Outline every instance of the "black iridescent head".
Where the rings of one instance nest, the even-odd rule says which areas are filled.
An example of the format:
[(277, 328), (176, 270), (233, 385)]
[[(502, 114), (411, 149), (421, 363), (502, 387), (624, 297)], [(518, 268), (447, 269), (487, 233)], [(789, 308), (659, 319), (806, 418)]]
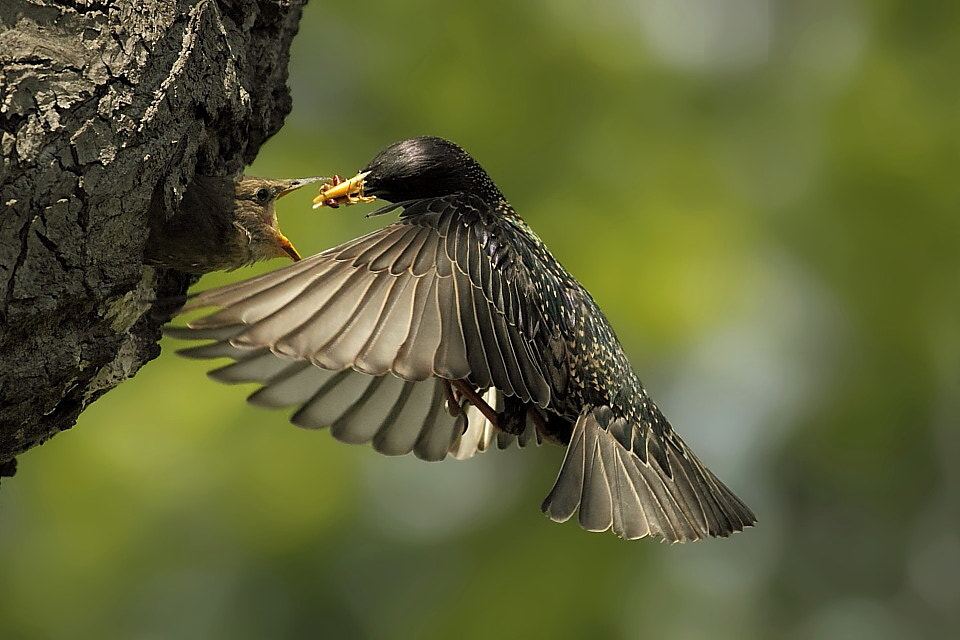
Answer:
[(494, 204), (504, 199), (502, 194), (481, 166), (464, 150), (454, 143), (439, 137), (426, 136), (395, 142), (379, 152), (362, 171), (370, 171), (364, 181), (364, 194), (393, 202), (442, 196), (458, 192), (470, 193), (480, 197), (490, 204)]

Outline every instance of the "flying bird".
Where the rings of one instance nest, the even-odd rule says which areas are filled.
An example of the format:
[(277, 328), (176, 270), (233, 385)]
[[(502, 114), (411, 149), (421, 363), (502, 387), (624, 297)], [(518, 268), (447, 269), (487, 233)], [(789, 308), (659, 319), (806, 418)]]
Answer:
[(552, 520), (565, 521), (578, 511), (579, 523), (590, 532), (611, 529), (622, 538), (658, 537), (673, 542), (729, 535), (755, 523), (754, 513), (703, 465), (672, 428), (635, 374), (611, 326), (588, 292), (565, 270), (513, 208), (483, 168), (462, 147), (438, 137), (418, 137), (389, 145), (352, 179), (331, 178), (324, 183), (314, 205), (334, 207), (379, 199), (392, 203), (369, 215), (399, 211), (399, 219), (383, 228), (266, 275), (200, 293), (184, 309), (215, 307), (215, 311), (169, 333), (181, 338), (210, 341), (180, 352), (192, 358), (230, 358), (235, 361), (209, 373), (220, 382), (260, 382), (248, 401), (264, 407), (297, 407), (290, 421), (307, 428), (329, 428), (335, 437), (348, 443), (370, 443), (384, 455), (410, 454), (429, 460), (468, 456), (489, 446), (548, 441), (567, 447), (563, 465), (541, 508)]

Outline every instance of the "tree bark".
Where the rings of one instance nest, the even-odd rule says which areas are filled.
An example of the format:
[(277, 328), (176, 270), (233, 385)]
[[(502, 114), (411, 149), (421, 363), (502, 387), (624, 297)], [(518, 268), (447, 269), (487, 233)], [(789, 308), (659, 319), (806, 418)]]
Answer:
[(232, 175), (253, 160), (261, 144), (278, 130), (292, 107), (286, 81), (290, 41), (296, 32), (304, 0), (4, 0), (0, 5), (0, 143), (4, 159), (0, 171), (0, 475), (11, 475), (17, 455), (72, 426), (85, 407), (157, 356), (161, 315), (151, 311), (155, 301), (183, 294), (191, 282), (183, 275), (142, 265), (151, 204), (164, 215), (175, 215), (177, 202), (194, 175)]

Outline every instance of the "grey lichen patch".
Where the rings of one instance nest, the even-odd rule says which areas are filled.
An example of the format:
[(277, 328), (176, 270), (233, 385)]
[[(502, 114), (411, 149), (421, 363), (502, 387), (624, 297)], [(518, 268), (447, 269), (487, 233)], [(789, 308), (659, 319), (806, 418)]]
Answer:
[(110, 390), (128, 378), (132, 378), (139, 368), (143, 366), (142, 355), (137, 340), (132, 334), (128, 334), (120, 344), (116, 354), (112, 360), (101, 367), (99, 371), (91, 378), (83, 392), (83, 404), (85, 405), (95, 400), (102, 391)]
[(3, 156), (5, 166), (9, 161), (9, 157), (14, 147), (16, 140), (14, 136), (5, 130), (0, 138), (0, 150)]
[(142, 279), (134, 289), (122, 295), (109, 299), (106, 303), (104, 316), (113, 331), (124, 336), (114, 357), (99, 369), (87, 385), (84, 395), (84, 404), (95, 398), (101, 391), (111, 389), (124, 380), (133, 376), (143, 364), (143, 350), (142, 339), (130, 331), (150, 309), (155, 301), (158, 284), (158, 273), (153, 267), (144, 267)]
[(121, 333), (127, 332), (138, 321), (154, 302), (157, 282), (156, 271), (150, 267), (143, 267), (143, 277), (136, 288), (121, 295), (108, 299), (104, 306), (104, 318), (110, 323), (110, 327), (114, 332)]
[(76, 159), (79, 164), (89, 164), (96, 161), (105, 164), (113, 159), (116, 153), (116, 148), (108, 142), (111, 138), (110, 130), (98, 117), (87, 122), (71, 137), (70, 141), (73, 147)]
[(115, 357), (100, 368), (93, 378), (87, 383), (83, 398), (84, 406), (98, 396), (100, 392), (111, 389), (134, 375), (143, 364), (141, 349), (135, 335), (127, 334), (121, 343)]

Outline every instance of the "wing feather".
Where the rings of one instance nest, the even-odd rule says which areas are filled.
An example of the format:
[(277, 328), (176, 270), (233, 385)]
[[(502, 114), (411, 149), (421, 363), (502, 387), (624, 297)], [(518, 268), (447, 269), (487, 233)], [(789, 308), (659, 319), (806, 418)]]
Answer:
[[(291, 421), (310, 428), (330, 427), (335, 437), (352, 442), (370, 442), (380, 451), (395, 454), (411, 452), (429, 459), (439, 459), (453, 448), (463, 456), (485, 449), (497, 434), (491, 423), (465, 400), (454, 417), (442, 409), (447, 402), (445, 387), (432, 377), (463, 380), (501, 405), (504, 394), (546, 406), (551, 396), (540, 349), (520, 302), (529, 298), (530, 278), (498, 232), (498, 221), (484, 212), (475, 200), (462, 194), (409, 204), (398, 222), (277, 271), (253, 279), (204, 292), (192, 298), (186, 309), (214, 307), (213, 311), (172, 332), (179, 338), (214, 341), (185, 351), (185, 355), (198, 358), (229, 357), (236, 361), (210, 373), (219, 382), (259, 382), (264, 386), (249, 397), (252, 403), (268, 407), (297, 407)], [(531, 425), (521, 437), (521, 444), (530, 440), (535, 431)], [(502, 447), (517, 438), (497, 439)]]
[(414, 280), (414, 287), (411, 319), (407, 328), (407, 335), (393, 364), (392, 370), (401, 377), (410, 380), (425, 380), (433, 375), (433, 361), (440, 339), (439, 311), (436, 307), (435, 278), (419, 277)]
[(368, 388), (368, 392), (348, 411), (330, 426), (332, 435), (340, 441), (350, 444), (368, 444), (380, 429), (390, 429), (392, 417), (409, 394), (408, 386), (413, 384), (390, 375), (372, 377), (376, 382)]
[(444, 312), (444, 309), (455, 308), (458, 302), (455, 278), (451, 277), (437, 278), (436, 299), (440, 323), (440, 341), (434, 357), (433, 370), (437, 376), (452, 380), (457, 380), (468, 377), (472, 373), (467, 351), (467, 341), (463, 330), (461, 317), (464, 313), (454, 313)]
[(417, 279), (407, 273), (391, 279), (388, 295), (384, 304), (384, 309), (367, 342), (355, 360), (354, 366), (357, 370), (374, 375), (381, 375), (390, 371), (408, 334), (409, 326), (413, 319), (413, 304), (414, 296), (409, 290), (416, 285)]
[(491, 386), (494, 380), (488, 354), (481, 333), (481, 326), (473, 297), (473, 288), (466, 276), (456, 275), (453, 277), (457, 298), (457, 305), (464, 341), (464, 348), (470, 368), (470, 380), (476, 387), (483, 388)]
[(322, 360), (314, 360), (326, 368), (337, 369), (355, 365), (361, 351), (370, 339), (377, 324), (384, 311), (384, 306), (394, 278), (372, 278), (370, 286), (364, 293), (362, 298), (356, 302), (353, 314), (334, 337), (320, 349), (318, 355), (322, 353)]

